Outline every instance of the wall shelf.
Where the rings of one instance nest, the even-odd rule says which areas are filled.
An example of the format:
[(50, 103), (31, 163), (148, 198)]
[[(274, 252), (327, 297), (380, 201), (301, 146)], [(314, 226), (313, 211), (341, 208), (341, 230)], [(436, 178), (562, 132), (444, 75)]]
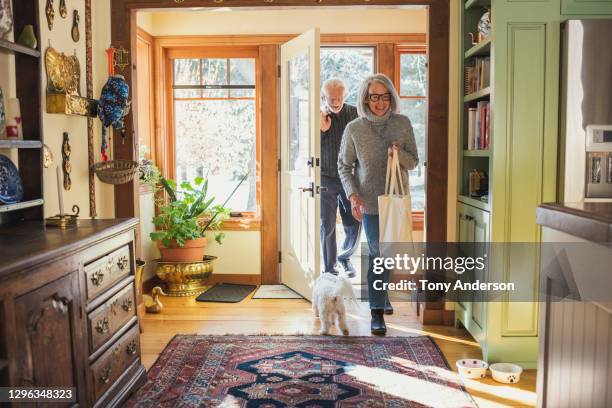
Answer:
[(464, 98), (464, 102), (468, 103), (469, 102), (477, 101), (481, 100), (488, 99), (491, 93), (491, 91), (490, 86), (479, 91), (470, 94), (465, 96)]
[(482, 149), (484, 150), (464, 150), (463, 154), (465, 158), (466, 157), (488, 157), (490, 156), (490, 152), (487, 148), (487, 150)]
[(489, 56), (491, 48), (491, 40), (492, 39), (488, 38), (475, 45), (467, 51), (465, 53), (465, 59), (478, 56)]
[(465, 9), (467, 10), (478, 7), (490, 7), (491, 5), (491, 0), (467, 0), (465, 4)]
[(0, 205), (0, 213), (6, 213), (32, 207), (42, 206), (44, 203), (44, 199), (36, 199), (34, 200), (26, 201), (14, 204), (4, 204)]
[(17, 53), (31, 56), (37, 58), (39, 58), (41, 54), (39, 50), (30, 48), (31, 47), (24, 46), (20, 44), (9, 41), (8, 40), (0, 39), (0, 49), (12, 53)]
[(42, 148), (43, 144), (41, 140), (0, 140), (0, 148), (5, 149), (33, 149)]
[(459, 195), (457, 200), (465, 204), (481, 209), (481, 210), (489, 212), (490, 210), (489, 203), (476, 198), (474, 198), (462, 195)]

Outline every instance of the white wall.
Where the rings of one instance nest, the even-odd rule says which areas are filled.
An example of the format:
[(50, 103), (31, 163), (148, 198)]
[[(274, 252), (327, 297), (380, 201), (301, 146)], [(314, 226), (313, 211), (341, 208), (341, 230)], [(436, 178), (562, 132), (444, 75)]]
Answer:
[(230, 12), (199, 11), (143, 12), (138, 14), (138, 24), (144, 29), (154, 36), (191, 35), (292, 34), (306, 31), (314, 26), (319, 27), (322, 33), (425, 33), (427, 28), (427, 9), (414, 7), (401, 9), (387, 8), (383, 9), (359, 8), (349, 10), (333, 8), (301, 9), (247, 10), (234, 10)]

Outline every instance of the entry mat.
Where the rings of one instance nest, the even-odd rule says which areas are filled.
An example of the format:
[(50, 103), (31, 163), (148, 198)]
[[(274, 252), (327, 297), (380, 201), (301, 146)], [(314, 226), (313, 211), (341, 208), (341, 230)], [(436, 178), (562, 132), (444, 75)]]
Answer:
[(196, 300), (202, 302), (204, 302), (238, 303), (247, 297), (256, 287), (255, 285), (248, 285), (224, 283), (217, 283), (206, 291), (198, 296)]
[(303, 299), (303, 297), (288, 287), (282, 284), (280, 285), (261, 285), (255, 293), (251, 299)]

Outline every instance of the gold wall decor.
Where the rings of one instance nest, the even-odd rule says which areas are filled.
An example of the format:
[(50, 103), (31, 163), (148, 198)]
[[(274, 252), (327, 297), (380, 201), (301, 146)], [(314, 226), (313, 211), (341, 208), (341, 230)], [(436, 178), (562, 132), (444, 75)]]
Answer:
[(72, 166), (70, 161), (71, 149), (68, 131), (63, 133), (62, 156), (63, 182), (64, 189), (69, 191), (71, 188), (71, 174)]
[(46, 5), (45, 11), (49, 30), (52, 31), (53, 27), (53, 23), (55, 14), (53, 3), (53, 0), (47, 0)]
[(67, 14), (66, 0), (60, 0), (59, 11), (61, 17), (65, 19), (66, 18), (68, 13)]
[(69, 56), (59, 52), (50, 46), (46, 51), (45, 56), (45, 67), (47, 75), (47, 91), (46, 98), (47, 112), (94, 117), (97, 115), (97, 100), (80, 97), (80, 64), (77, 56)]
[(71, 32), (71, 35), (74, 42), (79, 42), (80, 38), (80, 34), (79, 27), (80, 18), (78, 10), (74, 10), (73, 17), (73, 24)]

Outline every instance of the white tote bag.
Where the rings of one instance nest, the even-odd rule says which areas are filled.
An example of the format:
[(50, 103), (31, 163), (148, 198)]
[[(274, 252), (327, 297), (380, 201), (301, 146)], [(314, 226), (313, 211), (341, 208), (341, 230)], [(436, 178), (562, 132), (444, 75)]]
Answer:
[[(412, 207), (408, 179), (405, 188), (402, 179), (402, 171), (399, 163), (398, 152), (394, 150), (393, 158), (388, 158), (385, 194), (378, 197), (381, 252), (381, 256), (388, 257), (394, 257), (397, 251), (402, 245), (399, 246), (389, 245), (393, 243), (413, 243)], [(412, 245), (405, 248), (413, 249)], [(394, 251), (392, 247), (396, 247)]]

